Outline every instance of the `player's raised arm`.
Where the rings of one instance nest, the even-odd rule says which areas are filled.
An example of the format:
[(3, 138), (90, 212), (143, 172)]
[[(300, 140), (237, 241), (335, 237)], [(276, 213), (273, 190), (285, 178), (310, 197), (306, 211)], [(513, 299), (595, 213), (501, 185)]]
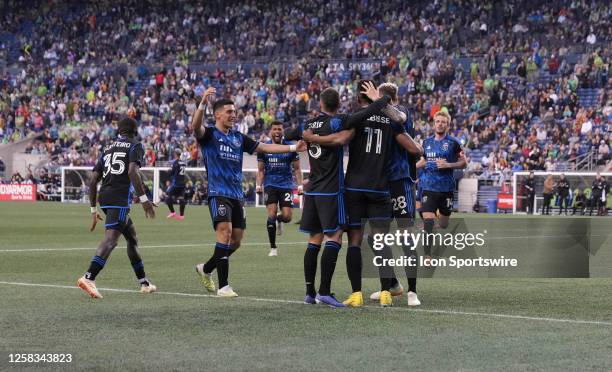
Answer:
[(384, 107), (380, 110), (394, 122), (399, 123), (403, 123), (407, 120), (407, 115), (397, 107), (390, 104)]
[(101, 216), (97, 212), (96, 206), (97, 204), (97, 186), (102, 178), (100, 171), (97, 165), (93, 172), (89, 182), (89, 197), (92, 216), (93, 220), (90, 229), (91, 232), (95, 229), (98, 220), (102, 220)]
[(347, 117), (347, 123), (348, 127), (352, 127), (356, 124), (365, 120), (369, 117), (389, 104), (391, 97), (387, 95), (384, 95), (381, 97), (376, 87), (369, 81), (364, 83), (364, 87), (361, 93), (366, 95), (373, 102), (363, 109), (352, 114)]
[(302, 134), (302, 138), (307, 142), (314, 143), (325, 146), (340, 146), (345, 144), (349, 142), (353, 137), (356, 131), (352, 128), (347, 130), (342, 130), (339, 132), (331, 134), (324, 136), (315, 135), (312, 130), (309, 129), (304, 131)]
[(304, 141), (300, 140), (297, 144), (293, 145), (268, 144), (264, 143), (260, 143), (256, 146), (255, 151), (259, 153), (280, 153), (297, 152), (301, 152), (307, 150), (307, 146)]
[(205, 127), (202, 126), (206, 106), (209, 102), (210, 98), (216, 93), (216, 89), (212, 87), (207, 88), (202, 97), (202, 99), (193, 116), (191, 124), (191, 129), (193, 130), (194, 136), (198, 139), (203, 138), (205, 131)]

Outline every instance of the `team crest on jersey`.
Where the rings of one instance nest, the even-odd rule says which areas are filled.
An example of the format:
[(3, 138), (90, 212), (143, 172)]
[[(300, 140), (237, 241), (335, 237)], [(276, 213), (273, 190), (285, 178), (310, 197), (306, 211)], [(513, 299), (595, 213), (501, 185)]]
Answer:
[(310, 144), (308, 151), (311, 157), (316, 159), (320, 157), (322, 153), (322, 150), (320, 145), (318, 144)]
[(221, 216), (225, 216), (227, 213), (227, 209), (225, 205), (220, 205), (218, 208), (218, 215)]
[(442, 148), (443, 151), (447, 151), (449, 146), (448, 143), (444, 142), (446, 143), (443, 143)]
[(232, 144), (237, 147), (241, 146), (240, 145), (240, 140), (239, 142), (238, 138), (233, 138), (232, 140)]

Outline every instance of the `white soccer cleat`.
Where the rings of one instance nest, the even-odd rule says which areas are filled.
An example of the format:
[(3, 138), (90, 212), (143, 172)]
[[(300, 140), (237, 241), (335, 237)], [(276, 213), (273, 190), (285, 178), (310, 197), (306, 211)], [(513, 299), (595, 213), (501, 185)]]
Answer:
[(283, 224), (282, 222), (277, 220), (277, 234), (278, 236), (282, 235), (283, 231)]
[(270, 257), (274, 257), (278, 256), (278, 249), (276, 248), (271, 248), (269, 253), (268, 256)]
[(149, 282), (148, 281), (148, 285), (144, 284), (141, 284), (140, 291), (140, 293), (147, 294), (153, 293), (157, 291), (157, 287), (151, 283)]
[(421, 305), (421, 303), (417, 296), (417, 295), (415, 292), (409, 291), (407, 295), (407, 300), (408, 306), (417, 306)]
[[(396, 285), (389, 290), (389, 291), (393, 297), (400, 296), (404, 293), (404, 289), (400, 282), (398, 281)], [(370, 295), (370, 300), (375, 301), (379, 301), (380, 299), (380, 291), (376, 291)]]
[(217, 296), (222, 297), (232, 298), (233, 297), (239, 297), (229, 285), (227, 285), (222, 288), (220, 288), (217, 292)]

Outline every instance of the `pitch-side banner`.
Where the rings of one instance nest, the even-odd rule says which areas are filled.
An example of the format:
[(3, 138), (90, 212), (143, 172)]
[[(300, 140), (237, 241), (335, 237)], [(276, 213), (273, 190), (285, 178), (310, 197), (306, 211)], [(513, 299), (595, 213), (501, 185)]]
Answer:
[(0, 201), (36, 201), (36, 184), (0, 184)]

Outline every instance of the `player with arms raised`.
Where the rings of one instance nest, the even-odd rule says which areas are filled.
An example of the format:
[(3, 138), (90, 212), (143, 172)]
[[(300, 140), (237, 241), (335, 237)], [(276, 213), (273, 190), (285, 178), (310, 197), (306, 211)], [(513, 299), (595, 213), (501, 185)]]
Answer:
[[(171, 170), (171, 183), (166, 192), (167, 197), (166, 202), (170, 212), (166, 218), (174, 218), (180, 221), (184, 220), (184, 215), (186, 203), (184, 195), (185, 193), (185, 170), (187, 165), (185, 161), (181, 159), (182, 155), (182, 151), (180, 149), (176, 149), (174, 155), (174, 159)], [(174, 202), (176, 198), (179, 204), (179, 216), (176, 215), (174, 208)]]
[(236, 118), (236, 109), (233, 101), (226, 99), (219, 99), (213, 104), (212, 109), (216, 125), (208, 127), (202, 127), (205, 106), (216, 92), (215, 88), (208, 88), (204, 93), (201, 103), (196, 110), (192, 120), (191, 127), (200, 146), (206, 164), (208, 184), (208, 202), (216, 237), (216, 242), (213, 254), (207, 262), (196, 265), (196, 269), (206, 290), (214, 293), (215, 287), (211, 274), (213, 270), (217, 269), (219, 288), (217, 295), (221, 297), (238, 297), (228, 283), (229, 267), (229, 258), (240, 246), (246, 225), (246, 218), (244, 208), (244, 195), (242, 187), (242, 174), (243, 152), (286, 153), (306, 149), (305, 143), (301, 142), (296, 145), (262, 144), (233, 129)]
[[(127, 242), (127, 253), (139, 283), (141, 293), (150, 293), (155, 292), (156, 288), (146, 277), (143, 263), (137, 248), (138, 241), (135, 229), (129, 214), (134, 192), (142, 205), (147, 218), (155, 218), (154, 206), (147, 198), (139, 169), (144, 162), (144, 147), (135, 138), (137, 131), (137, 122), (131, 118), (125, 118), (118, 122), (118, 130), (119, 134), (116, 140), (105, 147), (102, 156), (94, 167), (89, 187), (89, 194), (91, 210), (93, 220), (90, 231), (94, 230), (98, 220), (102, 220), (96, 210), (97, 199), (99, 199), (100, 207), (106, 216), (105, 227), (105, 236), (99, 246), (87, 272), (77, 282), (77, 286), (93, 298), (103, 298), (95, 286), (95, 279), (106, 263), (111, 253), (116, 246), (119, 238), (122, 234)], [(97, 185), (102, 180), (98, 198)]]
[[(258, 159), (258, 169), (256, 181), (256, 190), (260, 195), (263, 191), (268, 216), (266, 225), (271, 249), (268, 256), (277, 256), (278, 252), (276, 244), (276, 234), (280, 235), (282, 231), (282, 223), (286, 223), (290, 222), (292, 218), (293, 196), (293, 189), (295, 186), (293, 179), (294, 174), (298, 185), (298, 193), (302, 193), (302, 174), (300, 166), (299, 157), (298, 153), (265, 154), (259, 153), (257, 157)], [(276, 121), (271, 123), (269, 134), (271, 139), (268, 143), (291, 145), (283, 138), (284, 134), (283, 123)], [(279, 205), (281, 209), (281, 213), (277, 215)]]
[[(419, 185), (422, 191), (421, 199), (422, 203), (421, 209), (425, 233), (432, 234), (436, 217), (438, 217), (440, 228), (447, 228), (452, 210), (453, 196), (455, 188), (455, 180), (453, 174), (454, 169), (464, 169), (467, 164), (459, 140), (447, 134), (451, 121), (451, 116), (445, 111), (439, 111), (434, 116), (434, 135), (423, 141), (424, 154), (416, 166), (423, 169), (422, 176), (419, 180)], [(425, 257), (424, 264), (428, 263), (431, 258), (431, 244), (424, 244)]]

